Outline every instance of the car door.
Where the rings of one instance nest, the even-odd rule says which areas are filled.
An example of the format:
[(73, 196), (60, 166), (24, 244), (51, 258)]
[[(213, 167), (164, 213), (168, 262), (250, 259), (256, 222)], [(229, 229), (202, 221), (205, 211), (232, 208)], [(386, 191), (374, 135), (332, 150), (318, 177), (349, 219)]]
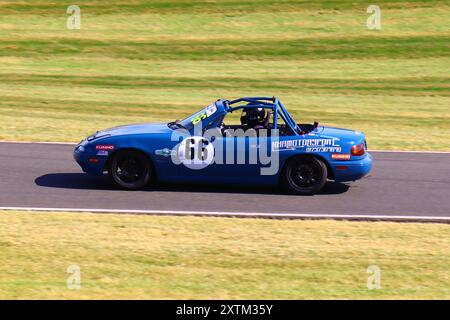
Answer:
[(213, 143), (215, 147), (215, 162), (208, 167), (204, 172), (217, 181), (236, 183), (264, 183), (271, 179), (261, 169), (270, 166), (271, 156), (271, 137), (260, 137), (250, 135), (242, 135), (217, 137)]

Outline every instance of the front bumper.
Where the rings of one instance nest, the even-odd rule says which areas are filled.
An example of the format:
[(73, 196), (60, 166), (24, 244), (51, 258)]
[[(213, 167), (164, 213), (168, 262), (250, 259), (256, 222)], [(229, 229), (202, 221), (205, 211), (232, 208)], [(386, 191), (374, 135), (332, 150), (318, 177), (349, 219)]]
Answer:
[(335, 181), (338, 182), (354, 181), (360, 179), (365, 176), (371, 171), (373, 164), (373, 160), (372, 156), (368, 153), (366, 153), (365, 156), (360, 159), (356, 160), (344, 161), (334, 161), (330, 163), (330, 165), (333, 171)]
[(87, 143), (87, 141), (83, 141), (75, 147), (73, 155), (74, 159), (80, 166), (85, 173), (96, 175), (102, 175), (104, 170), (105, 165), (108, 157), (96, 155), (95, 151), (89, 150)]

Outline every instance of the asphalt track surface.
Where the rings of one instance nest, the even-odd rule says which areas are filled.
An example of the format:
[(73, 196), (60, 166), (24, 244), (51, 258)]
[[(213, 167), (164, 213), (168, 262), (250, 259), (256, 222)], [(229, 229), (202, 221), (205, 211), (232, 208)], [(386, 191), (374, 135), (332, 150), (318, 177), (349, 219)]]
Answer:
[(73, 145), (29, 143), (0, 143), (0, 209), (26, 208), (25, 209), (92, 211), (107, 212), (217, 215), (276, 217), (287, 218), (317, 218), (330, 217), (363, 220), (395, 220), (404, 221), (422, 219), (443, 222), (450, 222), (450, 153), (374, 152), (374, 167), (369, 176), (361, 180), (347, 184), (328, 182), (322, 193), (312, 196), (287, 195), (276, 188), (203, 186), (179, 185), (160, 186), (154, 190), (132, 191), (118, 190), (112, 186), (107, 177), (94, 177), (84, 174), (72, 158)]

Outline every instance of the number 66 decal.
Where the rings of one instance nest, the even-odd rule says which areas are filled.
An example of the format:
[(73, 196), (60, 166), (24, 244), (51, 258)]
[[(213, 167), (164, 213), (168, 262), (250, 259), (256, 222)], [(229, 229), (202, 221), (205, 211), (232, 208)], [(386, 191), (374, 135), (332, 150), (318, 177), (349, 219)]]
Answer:
[(192, 136), (184, 139), (180, 144), (178, 148), (178, 157), (181, 162), (188, 168), (195, 170), (199, 170), (204, 168), (213, 162), (214, 156), (214, 148), (211, 142), (204, 138), (199, 136)]

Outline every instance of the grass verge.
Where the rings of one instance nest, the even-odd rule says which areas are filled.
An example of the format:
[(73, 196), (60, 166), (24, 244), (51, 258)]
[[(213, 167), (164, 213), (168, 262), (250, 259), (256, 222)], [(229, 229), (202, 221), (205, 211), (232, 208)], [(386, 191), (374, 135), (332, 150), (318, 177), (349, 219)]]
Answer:
[[(450, 297), (450, 226), (443, 224), (388, 223), (382, 222), (295, 221), (193, 217), (171, 217), (66, 213), (30, 213), (5, 211), (0, 213), (0, 299), (119, 299), (320, 299), (324, 298), (365, 299), (433, 299)], [(381, 289), (368, 291), (366, 270), (371, 264), (381, 267)], [(66, 285), (69, 265), (78, 265), (81, 269), (81, 290), (69, 290)]]

